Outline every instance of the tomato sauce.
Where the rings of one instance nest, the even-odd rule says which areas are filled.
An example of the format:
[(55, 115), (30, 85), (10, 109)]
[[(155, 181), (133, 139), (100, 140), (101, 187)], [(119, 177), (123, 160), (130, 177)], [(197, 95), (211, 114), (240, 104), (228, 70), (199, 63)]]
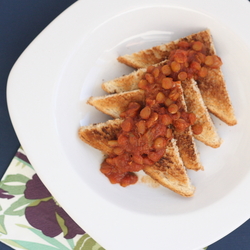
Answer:
[(200, 134), (203, 126), (195, 124), (196, 118), (195, 114), (184, 111), (180, 102), (181, 89), (180, 86), (182, 81), (189, 78), (197, 79), (206, 76), (209, 68), (218, 68), (222, 64), (220, 58), (215, 55), (206, 55), (206, 50), (204, 45), (198, 41), (187, 42), (182, 40), (178, 45), (177, 49), (173, 50), (170, 54), (168, 62), (160, 66), (149, 66), (138, 85), (139, 88), (145, 91), (145, 106), (143, 107), (138, 103), (132, 102), (128, 105), (127, 109), (119, 116), (124, 119), (121, 125), (121, 131), (117, 136), (117, 140), (109, 141), (109, 145), (113, 148), (113, 152), (102, 162), (100, 171), (107, 176), (112, 184), (118, 183), (124, 187), (136, 183), (138, 179), (137, 175), (134, 173), (144, 169), (144, 166), (153, 165), (162, 158), (165, 153), (166, 147), (169, 142), (173, 137), (174, 131), (183, 132), (191, 125), (195, 134)]

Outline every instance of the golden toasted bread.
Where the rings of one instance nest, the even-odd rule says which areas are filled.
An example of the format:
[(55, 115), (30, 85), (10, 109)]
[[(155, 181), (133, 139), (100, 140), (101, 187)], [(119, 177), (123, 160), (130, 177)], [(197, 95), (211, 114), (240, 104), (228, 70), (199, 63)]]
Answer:
[[(182, 81), (182, 87), (188, 112), (192, 112), (196, 115), (197, 119), (196, 124), (202, 124), (203, 128), (202, 133), (198, 135), (194, 135), (195, 138), (200, 141), (211, 147), (216, 148), (220, 146), (222, 142), (221, 138), (219, 136), (204, 102), (202, 96), (198, 87), (196, 83), (193, 79)], [(110, 81), (104, 82), (101, 87), (108, 93), (119, 93), (132, 90), (131, 93), (135, 93), (134, 90), (138, 89), (138, 84), (142, 78), (144, 73), (145, 73), (146, 69), (139, 69), (130, 74), (120, 77)], [(164, 64), (164, 62), (161, 63)]]
[[(111, 116), (114, 118), (119, 118), (120, 114), (121, 113), (126, 110), (128, 104), (132, 101), (138, 101), (143, 102), (144, 98), (144, 91), (140, 90), (134, 90), (134, 91), (118, 93), (116, 94), (108, 95), (101, 97), (91, 97), (87, 102), (92, 105), (102, 112)], [(174, 136), (175, 136), (181, 157), (183, 159), (184, 165), (189, 169), (196, 170), (204, 169), (200, 162), (199, 157), (192, 133), (191, 128), (187, 128), (183, 133), (179, 133), (175, 132)], [(183, 94), (179, 97), (181, 102), (181, 103), (184, 110), (187, 110), (184, 99)], [(179, 86), (181, 90), (182, 93), (181, 85)], [(130, 102), (129, 100), (130, 96), (131, 98)]]
[[(167, 145), (165, 154), (158, 163), (152, 166), (147, 166), (144, 171), (151, 177), (157, 181), (162, 185), (179, 194), (183, 196), (188, 197), (193, 196), (195, 191), (195, 187), (191, 183), (179, 154), (178, 149), (173, 138)], [(78, 133), (81, 140), (93, 147), (101, 151), (105, 155), (109, 155), (112, 151), (112, 147), (108, 145), (108, 141), (117, 139), (117, 135), (121, 130), (121, 119), (113, 119), (115, 120), (110, 120), (104, 123), (94, 124), (87, 126), (83, 126), (80, 128)]]
[(113, 120), (108, 120), (107, 122), (103, 123), (93, 124), (86, 126), (81, 126), (78, 132), (78, 134), (81, 140), (93, 147), (103, 152), (103, 153), (108, 155), (108, 154), (112, 153), (113, 149), (112, 147), (108, 145), (108, 141), (115, 140), (117, 139), (117, 135), (121, 130), (121, 124), (123, 120), (121, 119), (115, 119)]
[[(237, 124), (237, 120), (235, 116), (231, 101), (227, 90), (226, 85), (221, 69), (209, 69), (207, 76), (203, 78), (199, 78), (197, 81), (205, 104), (210, 112), (229, 125), (233, 125)], [(204, 45), (206, 49), (208, 55), (212, 55), (216, 54), (215, 48), (213, 42), (211, 34), (209, 30), (205, 30), (200, 32), (199, 32), (174, 41), (135, 53), (118, 57), (118, 61), (134, 68), (144, 68), (148, 66), (156, 64), (164, 60), (168, 59), (169, 55), (172, 50), (177, 49), (178, 42), (183, 41), (201, 41)]]

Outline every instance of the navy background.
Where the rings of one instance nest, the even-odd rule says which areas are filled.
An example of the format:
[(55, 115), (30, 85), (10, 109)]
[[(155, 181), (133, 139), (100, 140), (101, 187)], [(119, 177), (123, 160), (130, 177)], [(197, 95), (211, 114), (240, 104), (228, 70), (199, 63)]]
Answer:
[[(42, 30), (57, 16), (68, 7), (76, 1), (74, 0), (0, 0), (0, 180), (20, 145), (12, 126), (7, 109), (6, 98), (6, 87), (8, 75), (15, 62), (23, 51)], [(250, 220), (249, 220), (229, 235), (217, 242), (209, 246), (209, 250), (250, 250)], [(0, 250), (10, 250), (10, 248), (0, 242)], [(204, 231), (206, 226), (204, 225)]]

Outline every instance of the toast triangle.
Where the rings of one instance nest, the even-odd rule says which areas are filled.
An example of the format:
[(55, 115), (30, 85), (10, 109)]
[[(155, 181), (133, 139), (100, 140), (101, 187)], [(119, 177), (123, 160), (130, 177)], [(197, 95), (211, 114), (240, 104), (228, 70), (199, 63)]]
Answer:
[[(166, 148), (166, 152), (159, 162), (152, 166), (147, 166), (144, 171), (149, 176), (154, 179), (162, 185), (179, 194), (183, 196), (188, 197), (193, 196), (195, 191), (195, 187), (191, 183), (186, 170), (180, 157), (179, 152), (174, 139), (172, 139), (168, 144)], [(113, 120), (109, 120), (104, 123), (93, 124), (88, 126), (81, 126), (78, 132), (80, 139), (94, 148), (98, 149), (105, 155), (112, 153), (112, 147), (109, 146), (108, 141), (117, 139), (117, 135), (121, 129), (122, 119), (115, 119)]]

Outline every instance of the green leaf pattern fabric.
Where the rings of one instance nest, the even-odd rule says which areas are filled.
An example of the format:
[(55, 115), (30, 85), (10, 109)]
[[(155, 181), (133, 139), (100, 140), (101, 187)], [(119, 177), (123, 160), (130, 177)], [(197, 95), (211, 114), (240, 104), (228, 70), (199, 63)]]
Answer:
[[(19, 148), (8, 169), (0, 183), (0, 241), (17, 250), (101, 250), (105, 250), (102, 246), (97, 243), (93, 238), (82, 230), (66, 213), (59, 205), (39, 179), (33, 168), (29, 162), (22, 148)], [(47, 231), (47, 225), (45, 222), (45, 230), (41, 220), (42, 216), (41, 211), (50, 223), (50, 228), (54, 228), (52, 233)], [(48, 218), (48, 208), (50, 213)], [(37, 192), (33, 195), (32, 191)], [(38, 213), (39, 215), (33, 213)], [(204, 248), (204, 250), (209, 248)]]
[[(27, 190), (27, 183), (31, 183), (32, 179), (36, 175), (35, 171), (28, 161), (22, 148), (20, 148), (10, 164), (10, 165), (5, 174), (0, 182), (0, 241), (17, 250), (73, 250), (77, 249), (86, 250), (105, 250), (98, 243), (82, 230), (79, 230), (70, 234), (72, 224), (62, 211), (63, 210), (57, 203), (55, 199), (51, 196), (40, 197), (36, 199), (32, 198), (28, 198), (24, 195)], [(58, 206), (54, 214), (56, 223), (60, 233), (54, 237), (51, 237), (44, 234), (43, 231), (32, 226), (27, 219), (26, 214), (28, 207), (32, 211), (42, 205), (52, 202), (54, 207)], [(68, 238), (64, 237), (68, 235)], [(40, 185), (38, 188), (41, 189)]]

